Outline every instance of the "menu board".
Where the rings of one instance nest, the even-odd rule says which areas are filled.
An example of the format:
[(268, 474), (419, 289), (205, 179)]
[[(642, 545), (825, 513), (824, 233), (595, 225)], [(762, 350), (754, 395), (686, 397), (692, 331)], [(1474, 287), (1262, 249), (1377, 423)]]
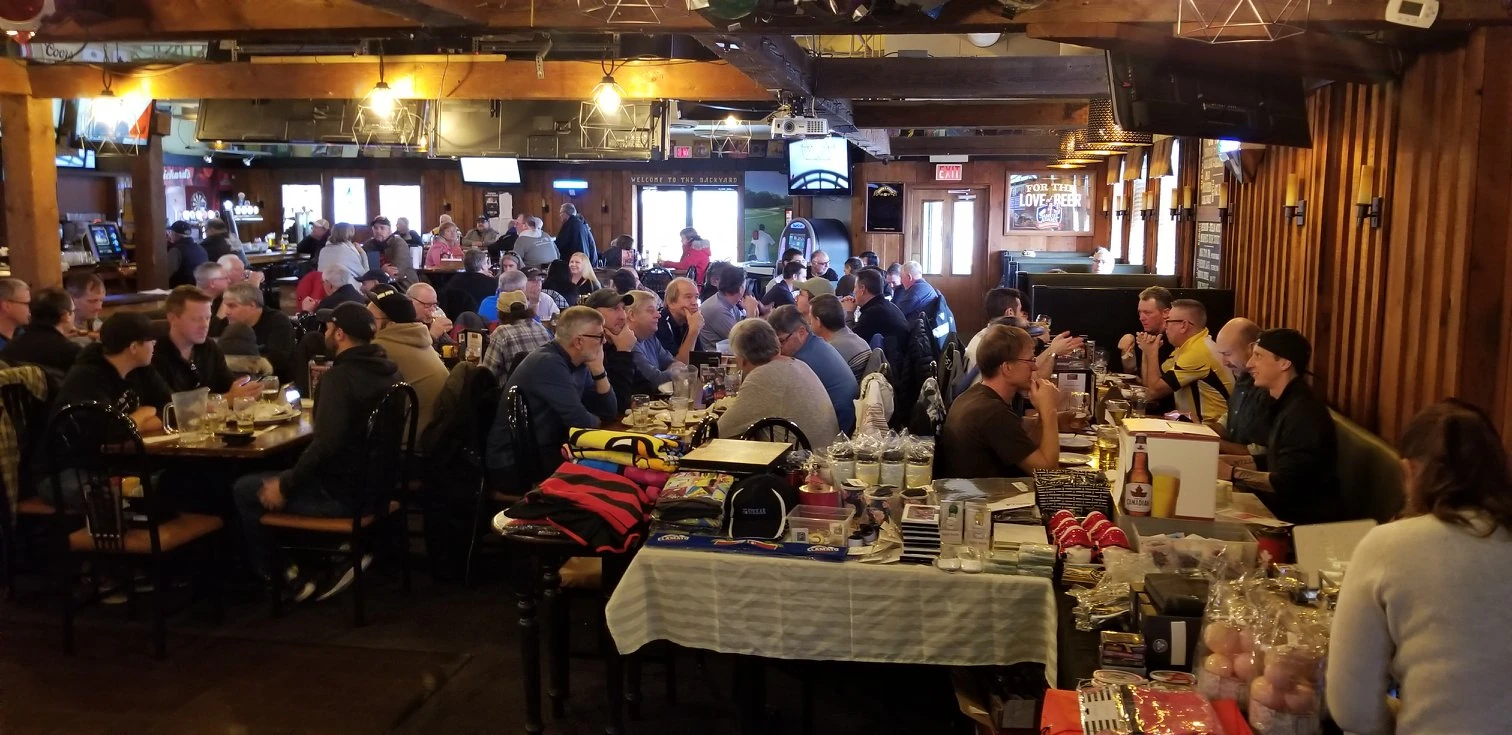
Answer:
[(1196, 252), (1194, 274), (1196, 288), (1218, 288), (1220, 283), (1223, 227), (1219, 222), (1198, 222), (1196, 234)]
[[(1216, 210), (1220, 188), (1225, 184), (1225, 165), (1220, 156), (1218, 140), (1201, 140), (1199, 164), (1198, 198), (1199, 220), (1216, 221)], [(1208, 212), (1203, 212), (1202, 208), (1208, 208)]]

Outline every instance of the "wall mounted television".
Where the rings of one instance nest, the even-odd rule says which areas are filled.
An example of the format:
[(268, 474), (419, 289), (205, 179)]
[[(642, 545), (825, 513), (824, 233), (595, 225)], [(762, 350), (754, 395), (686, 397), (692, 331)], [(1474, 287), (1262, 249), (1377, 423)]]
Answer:
[(788, 161), (789, 195), (849, 196), (851, 192), (851, 166), (849, 144), (844, 138), (828, 137), (824, 138), (808, 138), (789, 141), (786, 147)]
[(463, 182), (473, 184), (507, 185), (521, 183), (521, 178), (518, 159), (501, 157), (461, 157), (460, 160)]

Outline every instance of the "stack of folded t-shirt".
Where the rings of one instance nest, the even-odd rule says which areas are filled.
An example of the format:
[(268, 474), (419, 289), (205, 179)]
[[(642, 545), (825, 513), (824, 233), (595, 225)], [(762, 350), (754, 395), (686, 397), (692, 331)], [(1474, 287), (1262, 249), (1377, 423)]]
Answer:
[(657, 529), (690, 533), (717, 533), (721, 529), (726, 496), (736, 479), (727, 473), (682, 471), (670, 475), (663, 486), (652, 515)]

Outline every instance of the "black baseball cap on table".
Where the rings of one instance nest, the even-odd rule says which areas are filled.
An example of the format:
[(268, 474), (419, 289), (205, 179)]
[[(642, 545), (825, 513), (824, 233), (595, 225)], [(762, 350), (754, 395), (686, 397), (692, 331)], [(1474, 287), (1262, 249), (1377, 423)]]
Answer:
[(381, 285), (374, 288), (368, 295), (369, 302), (377, 306), (392, 323), (414, 323), (418, 321), (414, 303), (396, 287), (389, 285)]
[(380, 284), (384, 285), (392, 283), (392, 279), (385, 272), (380, 269), (374, 269), (363, 274), (357, 279), (359, 282), (370, 281), (375, 281)]
[(321, 309), (316, 312), (317, 319), (325, 323), (333, 323), (344, 332), (356, 339), (369, 343), (376, 335), (376, 319), (363, 304), (355, 302), (345, 302), (329, 309)]

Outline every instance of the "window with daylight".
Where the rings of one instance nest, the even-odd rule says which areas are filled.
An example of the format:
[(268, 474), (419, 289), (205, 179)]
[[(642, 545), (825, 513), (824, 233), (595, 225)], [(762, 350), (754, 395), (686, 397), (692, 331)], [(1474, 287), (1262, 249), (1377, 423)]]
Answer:
[(333, 218), (335, 222), (346, 222), (360, 227), (367, 225), (369, 221), (367, 207), (366, 183), (364, 178), (346, 178), (338, 177), (333, 179)]
[(388, 217), (396, 226), (399, 218), (406, 218), (411, 229), (419, 231), (423, 224), (421, 217), (421, 187), (417, 185), (379, 185), (379, 214)]

